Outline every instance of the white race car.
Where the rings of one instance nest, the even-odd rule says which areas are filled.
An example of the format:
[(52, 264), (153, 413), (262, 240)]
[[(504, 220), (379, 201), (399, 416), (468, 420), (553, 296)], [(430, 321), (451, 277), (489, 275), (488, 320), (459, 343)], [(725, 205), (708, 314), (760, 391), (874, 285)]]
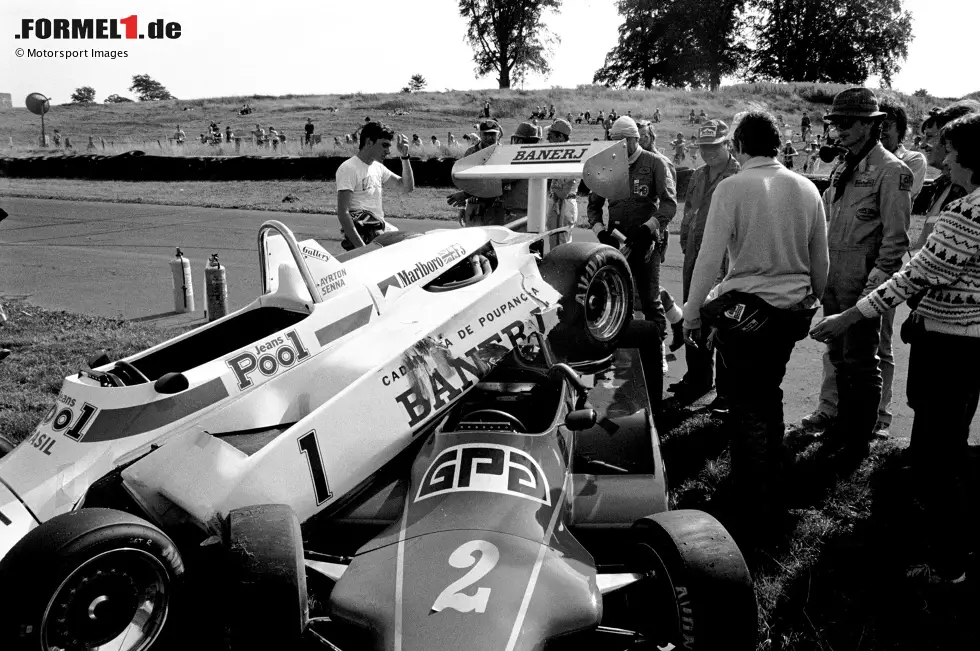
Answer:
[[(627, 336), (654, 346), (641, 324), (631, 324), (632, 280), (624, 257), (611, 247), (585, 243), (549, 244), (566, 231), (541, 233), (544, 178), (577, 175), (614, 197), (626, 158), (622, 143), (498, 147), (457, 162), (457, 183), (475, 194), (499, 195), (499, 178), (531, 178), (530, 234), (499, 227), (439, 230), (421, 236), (387, 235), (365, 248), (336, 258), (312, 240), (298, 242), (281, 222), (265, 222), (258, 234), (263, 294), (233, 314), (128, 358), (94, 365), (66, 378), (55, 404), (27, 439), (0, 461), (0, 648), (157, 650), (185, 642), (175, 621), (201, 614), (202, 593), (234, 605), (222, 615), (230, 632), (221, 640), (237, 648), (284, 648), (304, 636), (341, 648), (448, 649), (536, 649), (560, 639), (574, 646), (596, 637), (610, 648), (673, 644), (687, 648), (750, 648), (755, 637), (755, 603), (748, 571), (732, 539), (712, 517), (696, 512), (667, 512), (666, 482), (639, 353), (616, 346)], [(186, 581), (208, 589), (179, 590)]]

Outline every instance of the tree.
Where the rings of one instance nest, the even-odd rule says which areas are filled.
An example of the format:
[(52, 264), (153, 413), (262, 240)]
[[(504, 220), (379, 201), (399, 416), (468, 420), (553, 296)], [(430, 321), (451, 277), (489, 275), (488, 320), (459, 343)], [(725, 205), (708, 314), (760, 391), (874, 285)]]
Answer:
[(607, 54), (604, 66), (595, 73), (594, 82), (631, 87), (642, 86), (649, 89), (656, 82), (663, 85), (718, 88), (723, 76), (734, 73), (747, 59), (749, 51), (741, 37), (745, 0), (720, 0), (707, 12), (700, 0), (618, 0), (617, 9), (624, 20), (619, 30), (619, 43)]
[(132, 79), (133, 83), (128, 89), (137, 94), (139, 101), (148, 101), (176, 99), (162, 84), (154, 80), (147, 74), (141, 75), (134, 75)]
[(926, 98), (930, 95), (929, 94), (927, 90), (923, 88), (920, 88), (913, 93), (913, 96), (921, 98)]
[(87, 86), (84, 86), (77, 88), (71, 96), (71, 101), (74, 103), (92, 103), (95, 99), (96, 91), (93, 87)]
[(133, 100), (126, 97), (121, 96), (117, 94), (112, 94), (105, 98), (104, 103), (108, 104), (111, 103), (124, 103), (128, 102), (132, 104)]
[(497, 71), (499, 89), (511, 88), (511, 82), (521, 82), (531, 71), (546, 75), (551, 72), (546, 56), (560, 39), (546, 28), (541, 21), (543, 12), (547, 10), (556, 11), (560, 8), (561, 0), (459, 0), (460, 15), (468, 21), (467, 40), (474, 49), (477, 76), (484, 76), (493, 71)]
[(427, 82), (423, 75), (420, 74), (416, 74), (411, 77), (407, 87), (410, 92), (418, 92), (424, 89), (427, 84)]
[(753, 0), (757, 14), (754, 23), (755, 48), (750, 73), (751, 77), (777, 80), (863, 84), (870, 74), (880, 75), (883, 85), (890, 86), (893, 76), (900, 70), (899, 61), (906, 59), (911, 38), (912, 15), (903, 9), (901, 0), (837, 0), (831, 3), (824, 0)]

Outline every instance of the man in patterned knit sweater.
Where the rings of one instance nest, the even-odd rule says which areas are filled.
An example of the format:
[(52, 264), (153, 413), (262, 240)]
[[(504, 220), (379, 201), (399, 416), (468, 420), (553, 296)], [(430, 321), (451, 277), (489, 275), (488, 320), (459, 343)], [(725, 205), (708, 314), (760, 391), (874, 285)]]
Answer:
[(948, 150), (944, 161), (952, 182), (965, 189), (968, 195), (947, 205), (926, 242), (907, 265), (842, 314), (827, 317), (813, 328), (810, 336), (819, 341), (830, 341), (862, 322), (871, 322), (914, 296), (923, 295), (909, 320), (902, 327), (902, 339), (911, 345), (907, 389), (909, 403), (915, 413), (908, 455), (916, 472), (916, 481), (928, 515), (923, 528), (932, 538), (931, 558), (917, 576), (933, 582), (959, 582), (964, 581), (971, 527), (965, 487), (970, 427), (980, 400), (980, 305), (980, 113), (955, 119), (942, 129), (940, 143)]

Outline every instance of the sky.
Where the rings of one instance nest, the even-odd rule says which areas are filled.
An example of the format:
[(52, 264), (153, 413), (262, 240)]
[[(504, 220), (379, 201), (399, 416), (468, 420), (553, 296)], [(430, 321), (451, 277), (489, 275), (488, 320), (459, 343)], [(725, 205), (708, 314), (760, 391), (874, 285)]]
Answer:
[[(11, 93), (14, 106), (23, 106), (27, 93), (42, 92), (55, 104), (68, 103), (73, 90), (81, 86), (94, 86), (98, 103), (112, 93), (133, 97), (128, 89), (134, 74), (149, 74), (181, 99), (224, 96), (398, 92), (416, 72), (423, 75), (432, 91), (496, 89), (495, 75), (477, 78), (457, 0), (363, 0), (357, 3), (338, 0), (276, 0), (266, 3), (219, 0), (0, 0), (0, 92)], [(976, 0), (904, 0), (904, 7), (913, 13), (913, 42), (892, 87), (908, 93), (924, 87), (935, 96), (958, 97), (980, 89), (980, 76), (968, 72), (976, 58), (976, 27), (980, 22), (980, 3)], [(560, 14), (546, 14), (545, 24), (562, 39), (550, 59), (553, 72), (546, 78), (530, 76), (523, 88), (573, 87), (589, 83), (610, 49), (616, 45), (620, 20), (613, 0), (564, 0)], [(24, 18), (123, 18), (136, 14), (138, 33), (146, 33), (148, 24), (159, 19), (180, 25), (180, 38), (100, 40), (17, 38)], [(30, 50), (56, 52), (56, 58), (31, 57)], [(95, 50), (117, 52), (116, 58), (95, 58)]]

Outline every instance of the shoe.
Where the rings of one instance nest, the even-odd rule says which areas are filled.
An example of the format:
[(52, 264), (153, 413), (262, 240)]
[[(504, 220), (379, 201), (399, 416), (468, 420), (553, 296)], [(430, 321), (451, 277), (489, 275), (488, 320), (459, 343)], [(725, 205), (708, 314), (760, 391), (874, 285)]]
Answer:
[(801, 423), (802, 427), (807, 430), (818, 431), (828, 430), (834, 423), (836, 418), (820, 411), (816, 411), (802, 418)]
[(720, 415), (727, 415), (730, 409), (729, 404), (726, 398), (720, 395), (719, 395), (707, 406), (713, 414)]
[(875, 437), (881, 439), (885, 439), (890, 438), (889, 424), (880, 421), (877, 422), (873, 431)]
[(674, 397), (683, 400), (695, 400), (703, 396), (711, 391), (713, 387), (711, 385), (703, 386), (699, 386), (683, 381), (671, 386), (677, 386), (673, 390)]
[(669, 348), (669, 352), (675, 352), (684, 346), (683, 320), (676, 323), (671, 325), (672, 339)]

